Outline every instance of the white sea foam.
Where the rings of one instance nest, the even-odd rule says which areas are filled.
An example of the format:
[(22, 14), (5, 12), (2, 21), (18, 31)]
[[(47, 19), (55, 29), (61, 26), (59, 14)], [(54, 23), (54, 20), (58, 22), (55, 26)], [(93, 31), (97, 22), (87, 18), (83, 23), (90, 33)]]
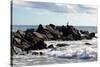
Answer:
[[(82, 59), (91, 58), (96, 58), (97, 56), (97, 39), (95, 38), (91, 39), (93, 40), (88, 40), (74, 41), (46, 41), (45, 44), (46, 42), (49, 46), (51, 44), (56, 45), (60, 43), (69, 44), (71, 45), (64, 47), (60, 47), (56, 49), (58, 50), (49, 51), (48, 53), (48, 50), (46, 54), (51, 56), (55, 56), (61, 58), (78, 58)], [(85, 45), (85, 43), (89, 43), (92, 45)], [(61, 50), (62, 49), (64, 50)]]
[[(45, 64), (59, 63), (72, 62), (77, 62), (92, 61), (96, 61), (97, 59), (97, 38), (93, 38), (92, 40), (87, 40), (71, 41), (45, 41), (45, 42), (48, 46), (52, 44), (56, 49), (49, 48), (49, 49), (38, 50), (34, 50), (30, 51), (30, 52), (29, 54), (21, 55), (14, 55), (13, 58), (13, 63), (15, 66), (26, 65), (30, 65)], [(69, 44), (68, 46), (60, 47), (56, 47), (57, 44), (60, 44), (58, 43), (63, 44), (61, 43), (65, 44)], [(44, 55), (35, 55), (33, 54), (32, 56), (32, 52), (36, 52), (40, 53), (38, 52), (43, 52)], [(87, 45), (84, 43), (89, 43), (92, 45)], [(18, 50), (21, 52), (23, 52), (19, 50), (20, 49), (16, 49)]]

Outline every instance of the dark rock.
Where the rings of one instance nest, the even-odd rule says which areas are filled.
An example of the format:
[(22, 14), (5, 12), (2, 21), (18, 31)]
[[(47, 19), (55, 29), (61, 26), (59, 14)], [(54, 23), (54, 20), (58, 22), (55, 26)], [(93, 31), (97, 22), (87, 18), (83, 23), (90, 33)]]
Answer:
[(74, 40), (74, 38), (72, 34), (67, 35), (69, 36), (63, 37), (63, 40)]
[(95, 33), (93, 32), (89, 34), (90, 38), (91, 38), (95, 37)]
[(46, 49), (47, 47), (47, 45), (43, 42), (45, 41), (41, 41), (37, 42), (35, 45), (34, 43), (33, 50), (37, 50)]
[(55, 46), (61, 47), (65, 46), (69, 46), (69, 44), (65, 44), (61, 43), (63, 44), (58, 44)]
[[(61, 36), (59, 30), (57, 30), (55, 25), (49, 24), (51, 25), (47, 25), (46, 28), (48, 30), (48, 34), (52, 36), (51, 40), (55, 40), (60, 39)], [(48, 36), (48, 35), (47, 34), (47, 36)]]
[(37, 52), (32, 52), (32, 55), (39, 55), (39, 53)]
[[(93, 39), (91, 38), (95, 37), (95, 33), (94, 32), (90, 33), (88, 31), (84, 31), (80, 30), (80, 31), (74, 27), (70, 25), (64, 26), (56, 26), (52, 24), (47, 25), (44, 29), (43, 26), (41, 24), (37, 27), (39, 28), (35, 31), (34, 29), (27, 29), (26, 31), (18, 30), (16, 32), (12, 32), (11, 40), (12, 44), (12, 47), (15, 46), (18, 48), (19, 48), (23, 51), (26, 51), (27, 52), (31, 50), (39, 50), (43, 49), (52, 48), (54, 51), (54, 47), (53, 45), (49, 45), (47, 48), (47, 46), (44, 42), (44, 41), (49, 40), (74, 40), (89, 39)], [(69, 44), (65, 44), (61, 43), (63, 44), (58, 44), (55, 46), (61, 47), (65, 46), (69, 46)], [(15, 49), (14, 50), (13, 48), (12, 53), (18, 54), (17, 53)], [(86, 43), (84, 44), (89, 45), (90, 45), (92, 44)], [(39, 54), (42, 55), (42, 53)]]
[(93, 44), (87, 43), (84, 44), (88, 45), (92, 45)]
[(38, 38), (43, 39), (45, 37), (41, 36), (43, 35), (37, 32), (33, 32), (33, 35), (37, 37)]
[(89, 32), (87, 31), (80, 30), (80, 33), (83, 34), (89, 34)]
[(68, 26), (67, 24), (67, 32), (68, 30), (69, 34), (72, 34), (74, 40), (81, 40), (81, 34), (79, 32), (79, 30), (78, 30), (72, 26)]
[(54, 48), (53, 44), (52, 44), (47, 47), (49, 48)]
[(35, 50), (47, 49), (47, 45), (43, 42), (45, 41), (40, 41), (36, 43), (35, 43), (28, 48), (24, 49), (26, 50), (24, 51)]
[(48, 40), (54, 40), (54, 36), (50, 33), (46, 33), (45, 35), (47, 36)]
[(38, 27), (37, 31), (36, 32), (42, 33), (44, 28), (43, 27), (41, 23)]
[(91, 38), (95, 37), (95, 33), (93, 32), (89, 33), (88, 31), (81, 31), (83, 30), (80, 31), (82, 35), (85, 35), (81, 37), (84, 39), (93, 39)]
[(15, 43), (19, 45), (21, 44), (21, 39), (17, 38), (14, 38)]
[(62, 25), (61, 30), (63, 34), (63, 36), (67, 36), (68, 34), (67, 28), (64, 26), (63, 27)]
[(53, 24), (49, 24), (49, 26), (51, 26), (54, 30), (56, 26)]
[(62, 26), (62, 28), (61, 26), (63, 35), (62, 38), (64, 40), (81, 40), (82, 38), (79, 30), (78, 30), (72, 26), (68, 25), (66, 26)]
[(32, 55), (44, 55), (44, 53), (42, 52), (32, 52)]
[(15, 34), (15, 37), (23, 38), (25, 36), (25, 32), (21, 30), (17, 30)]
[(40, 52), (40, 55), (44, 55), (44, 53), (42, 52)]
[(95, 33), (91, 32), (93, 33), (84, 34), (84, 38), (87, 39), (93, 39), (91, 38), (95, 37)]
[(33, 27), (32, 29), (28, 29), (25, 31), (26, 33), (29, 32), (34, 32), (34, 31)]

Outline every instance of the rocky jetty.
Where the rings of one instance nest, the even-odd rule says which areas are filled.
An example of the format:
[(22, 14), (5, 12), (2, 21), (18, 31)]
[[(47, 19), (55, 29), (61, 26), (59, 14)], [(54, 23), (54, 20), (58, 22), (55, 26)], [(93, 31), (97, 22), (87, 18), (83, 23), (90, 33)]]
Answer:
[[(12, 46), (11, 44), (12, 50), (10, 51), (14, 54), (17, 54), (17, 51), (13, 48), (15, 47), (19, 48), (23, 51), (29, 52), (31, 50), (38, 50), (50, 48), (55, 48), (53, 47), (55, 46), (51, 45), (47, 47), (47, 44), (44, 43), (44, 41), (57, 40), (63, 40), (61, 41), (66, 40), (66, 41), (71, 40), (76, 40), (89, 39), (93, 39), (91, 38), (95, 37), (95, 33), (94, 32), (90, 32), (76, 29), (76, 28), (71, 25), (61, 26), (56, 26), (52, 24), (46, 25), (45, 28), (41, 25), (43, 24), (40, 24), (37, 29), (38, 30), (30, 29), (25, 30), (27, 31), (17, 30), (16, 32), (12, 32), (11, 39)], [(61, 47), (62, 46), (66, 46), (66, 44), (58, 44), (57, 46)]]

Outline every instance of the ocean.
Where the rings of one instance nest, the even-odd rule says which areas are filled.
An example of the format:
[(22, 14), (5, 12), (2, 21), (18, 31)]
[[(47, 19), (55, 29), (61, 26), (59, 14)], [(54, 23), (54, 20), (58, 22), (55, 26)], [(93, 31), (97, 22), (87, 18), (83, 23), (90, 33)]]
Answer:
[[(59, 47), (55, 50), (49, 49), (38, 50), (34, 50), (30, 51), (30, 53), (23, 55), (20, 53), (24, 53), (19, 49), (16, 50), (18, 50), (20, 54), (19, 54), (12, 56), (13, 59), (12, 60), (13, 67), (27, 66), (40, 65), (54, 64), (73, 63), (88, 62), (98, 61), (97, 60), (97, 38), (93, 38), (92, 40), (86, 40), (70, 41), (45, 41), (45, 42), (48, 46), (51, 45), (51, 44), (55, 46), (56, 45), (60, 43), (69, 44), (71, 45), (63, 47)], [(25, 25), (15, 25), (13, 26), (12, 27), (12, 31), (14, 32), (19, 29), (23, 30), (23, 31), (27, 29), (33, 28), (37, 29), (38, 27), (39, 26)], [(75, 26), (77, 29), (82, 30), (88, 31), (91, 32), (97, 32), (97, 27), (87, 26)], [(42, 52), (45, 54), (43, 55), (32, 55), (32, 52)], [(89, 43), (93, 45), (87, 45), (84, 43)]]
[[(58, 43), (70, 44), (69, 46), (61, 47), (60, 47), (55, 50), (50, 49), (38, 50), (33, 50), (29, 53), (24, 55), (21, 55), (21, 51), (20, 54), (16, 55), (15, 54), (12, 58), (14, 59), (12, 61), (13, 67), (27, 66), (40, 65), (56, 64), (75, 63), (88, 62), (92, 62), (97, 61), (97, 39), (95, 38), (91, 40), (87, 40), (73, 41), (46, 41), (44, 42), (48, 45), (53, 44), (54, 46)], [(45, 54), (43, 55), (32, 55), (32, 52), (42, 52)], [(93, 45), (85, 45), (85, 43), (90, 43)]]
[[(36, 25), (12, 25), (12, 31), (14, 32), (18, 30), (19, 29), (25, 31), (27, 29), (31, 29), (32, 28), (37, 29), (39, 27)], [(89, 31), (89, 32), (93, 32), (97, 33), (97, 27), (95, 26), (73, 26), (76, 28), (80, 30)]]

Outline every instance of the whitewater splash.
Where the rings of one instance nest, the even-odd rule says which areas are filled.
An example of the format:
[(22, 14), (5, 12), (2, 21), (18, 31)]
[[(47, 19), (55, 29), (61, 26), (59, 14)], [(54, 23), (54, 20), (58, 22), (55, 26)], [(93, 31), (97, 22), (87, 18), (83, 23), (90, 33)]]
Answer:
[[(80, 62), (95, 61), (97, 60), (97, 38), (93, 38), (92, 40), (87, 40), (71, 41), (45, 41), (45, 42), (48, 46), (52, 44), (52, 46), (53, 44), (55, 48), (51, 48), (42, 50), (34, 50), (30, 51), (30, 53), (23, 55), (19, 54), (21, 55), (14, 55), (13, 58), (13, 65), (17, 67), (20, 66), (26, 66), (35, 65), (50, 64), (61, 63), (65, 63)], [(56, 45), (61, 43), (68, 44), (70, 45), (62, 47), (57, 47)], [(31, 54), (34, 52), (41, 52), (44, 54), (42, 55), (37, 55)], [(89, 43), (89, 45), (87, 44), (85, 43)]]

